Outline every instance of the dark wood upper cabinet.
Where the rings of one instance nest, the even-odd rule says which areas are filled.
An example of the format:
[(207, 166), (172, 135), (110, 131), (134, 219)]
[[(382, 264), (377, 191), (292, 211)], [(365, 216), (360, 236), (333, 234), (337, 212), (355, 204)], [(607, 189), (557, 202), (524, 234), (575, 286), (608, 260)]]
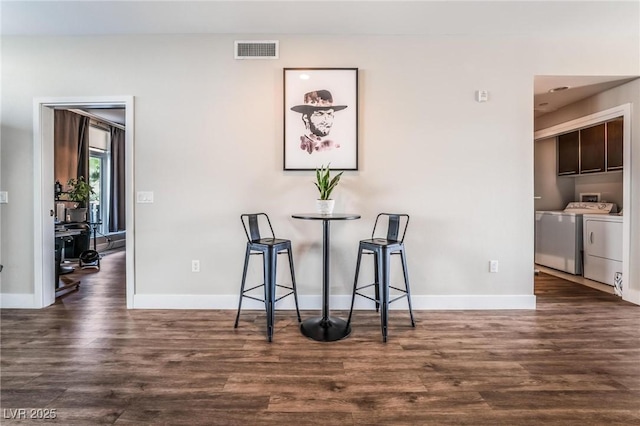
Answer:
[(606, 123), (607, 145), (607, 171), (621, 170), (623, 167), (623, 118), (619, 117)]
[(579, 131), (575, 131), (557, 136), (558, 162), (558, 175), (564, 176), (578, 174), (579, 170)]
[(605, 172), (605, 122), (601, 124), (582, 129), (580, 131), (580, 174)]
[(557, 176), (583, 175), (588, 174), (622, 170), (623, 166), (623, 116), (605, 122), (566, 133), (557, 136)]

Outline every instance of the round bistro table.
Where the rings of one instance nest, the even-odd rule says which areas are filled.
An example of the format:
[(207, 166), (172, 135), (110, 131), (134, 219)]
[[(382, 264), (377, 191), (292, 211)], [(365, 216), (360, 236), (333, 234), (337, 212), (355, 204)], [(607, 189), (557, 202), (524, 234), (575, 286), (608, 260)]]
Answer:
[(303, 335), (314, 340), (324, 342), (336, 341), (346, 337), (351, 333), (351, 328), (346, 321), (340, 318), (330, 316), (329, 308), (330, 270), (330, 222), (337, 220), (354, 220), (362, 217), (357, 214), (338, 214), (301, 213), (292, 215), (293, 218), (304, 220), (320, 220), (323, 224), (323, 297), (322, 316), (307, 319), (302, 322), (300, 328)]

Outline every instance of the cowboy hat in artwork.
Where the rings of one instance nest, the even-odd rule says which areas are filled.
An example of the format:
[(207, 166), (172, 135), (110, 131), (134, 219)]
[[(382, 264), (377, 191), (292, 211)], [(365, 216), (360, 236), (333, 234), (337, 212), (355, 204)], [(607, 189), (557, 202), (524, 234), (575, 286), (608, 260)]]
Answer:
[(331, 109), (335, 111), (339, 111), (348, 107), (345, 105), (333, 105), (333, 98), (331, 92), (327, 90), (317, 90), (305, 94), (303, 104), (292, 107), (291, 110), (301, 113), (312, 113), (318, 110)]

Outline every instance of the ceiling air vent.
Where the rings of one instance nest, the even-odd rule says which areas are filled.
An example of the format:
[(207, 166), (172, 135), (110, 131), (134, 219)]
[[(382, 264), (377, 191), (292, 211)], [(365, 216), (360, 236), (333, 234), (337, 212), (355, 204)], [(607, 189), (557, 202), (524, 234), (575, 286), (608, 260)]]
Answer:
[(263, 40), (261, 41), (235, 41), (235, 59), (278, 59), (279, 55), (279, 42), (276, 40)]

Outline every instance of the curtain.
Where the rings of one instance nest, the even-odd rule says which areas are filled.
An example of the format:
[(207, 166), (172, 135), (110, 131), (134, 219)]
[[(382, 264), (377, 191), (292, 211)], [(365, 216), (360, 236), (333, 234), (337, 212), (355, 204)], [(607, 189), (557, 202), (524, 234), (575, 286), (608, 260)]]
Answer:
[(89, 137), (89, 126), (90, 118), (83, 116), (79, 116), (78, 137), (78, 150), (77, 173), (77, 177), (81, 176), (85, 178), (85, 181), (89, 182), (89, 144), (90, 146)]
[(54, 113), (54, 172), (55, 180), (59, 181), (66, 190), (67, 181), (72, 178), (76, 179), (81, 176), (88, 180), (89, 166), (89, 138), (88, 134), (89, 124), (89, 119), (85, 117), (66, 110), (56, 110)]
[(111, 164), (110, 175), (111, 173), (110, 192), (111, 199), (110, 207), (109, 231), (112, 232), (122, 231), (126, 229), (126, 225), (125, 220), (126, 216), (125, 205), (125, 131), (119, 128), (111, 127)]

